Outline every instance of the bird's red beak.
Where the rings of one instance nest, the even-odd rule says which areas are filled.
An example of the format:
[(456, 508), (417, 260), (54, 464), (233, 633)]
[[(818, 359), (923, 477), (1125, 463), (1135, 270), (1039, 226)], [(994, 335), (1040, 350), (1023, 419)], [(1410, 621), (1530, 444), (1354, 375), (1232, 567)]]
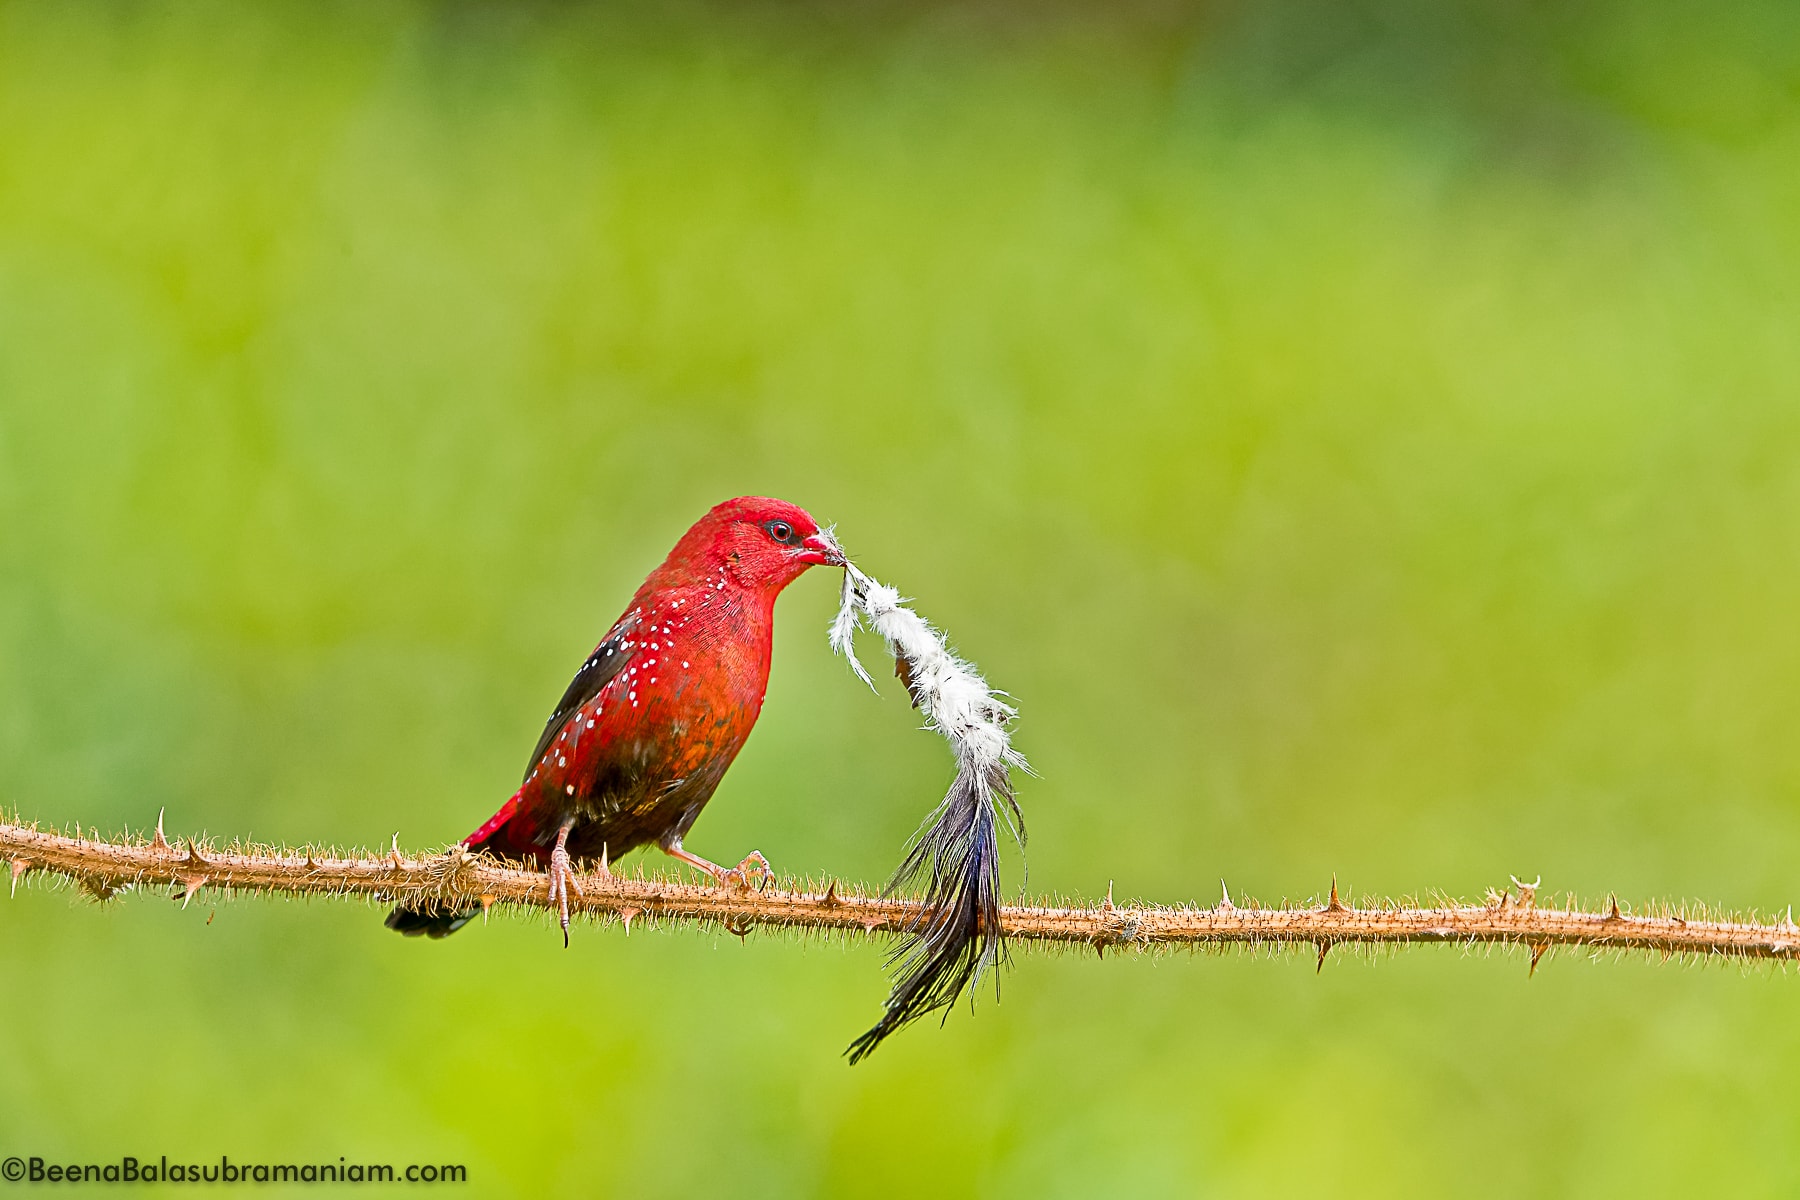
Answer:
[(847, 558), (829, 531), (820, 531), (804, 539), (794, 556), (801, 561), (814, 565), (844, 566), (847, 562)]

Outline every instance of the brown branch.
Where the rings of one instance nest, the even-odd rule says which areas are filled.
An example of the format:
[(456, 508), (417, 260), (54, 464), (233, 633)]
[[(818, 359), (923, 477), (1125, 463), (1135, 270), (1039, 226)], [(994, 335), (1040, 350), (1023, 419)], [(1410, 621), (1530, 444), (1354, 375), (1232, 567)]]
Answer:
[[(1800, 958), (1800, 929), (1789, 914), (1778, 923), (1691, 919), (1677, 913), (1630, 915), (1613, 898), (1602, 912), (1537, 907), (1534, 885), (1515, 882), (1518, 889), (1492, 892), (1481, 905), (1352, 907), (1340, 898), (1335, 880), (1325, 903), (1299, 907), (1238, 907), (1225, 894), (1216, 907), (1115, 905), (1111, 898), (1092, 906), (1008, 907), (1002, 910), (1005, 933), (1019, 941), (1084, 944), (1097, 949), (1213, 945), (1312, 945), (1320, 961), (1335, 944), (1461, 943), (1530, 947), (1532, 969), (1549, 946), (1568, 946), (1785, 961)], [(28, 871), (41, 870), (70, 878), (100, 898), (132, 886), (165, 886), (185, 905), (204, 889), (335, 896), (547, 907), (547, 877), (453, 849), (445, 854), (406, 857), (398, 853), (346, 857), (263, 847), (208, 848), (189, 840), (176, 847), (165, 840), (160, 822), (153, 838), (107, 842), (0, 822), (0, 856), (10, 860), (13, 888)], [(923, 915), (921, 904), (828, 885), (824, 890), (732, 889), (586, 872), (571, 909), (629, 924), (637, 918), (713, 922), (741, 935), (757, 925), (866, 934), (904, 929)]]

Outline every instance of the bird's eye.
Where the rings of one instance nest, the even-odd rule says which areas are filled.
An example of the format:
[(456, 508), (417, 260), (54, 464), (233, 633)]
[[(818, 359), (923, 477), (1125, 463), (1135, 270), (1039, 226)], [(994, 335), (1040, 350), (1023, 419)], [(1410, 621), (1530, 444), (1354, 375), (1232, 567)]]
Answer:
[(765, 523), (764, 527), (766, 531), (773, 540), (782, 544), (795, 544), (798, 540), (793, 527), (790, 523), (780, 520), (773, 520)]

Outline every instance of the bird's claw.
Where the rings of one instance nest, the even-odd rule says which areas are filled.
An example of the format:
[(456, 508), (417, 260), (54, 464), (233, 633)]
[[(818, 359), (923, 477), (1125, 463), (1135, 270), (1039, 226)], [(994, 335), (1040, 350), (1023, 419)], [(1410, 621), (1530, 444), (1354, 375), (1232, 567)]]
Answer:
[(732, 883), (741, 890), (763, 890), (774, 876), (771, 866), (760, 851), (752, 850), (736, 867), (720, 873), (719, 880), (721, 884)]
[(584, 894), (564, 844), (560, 841), (551, 853), (549, 867), (549, 902), (557, 904), (565, 948), (569, 946), (569, 927), (570, 923), (569, 892), (571, 887), (579, 897)]

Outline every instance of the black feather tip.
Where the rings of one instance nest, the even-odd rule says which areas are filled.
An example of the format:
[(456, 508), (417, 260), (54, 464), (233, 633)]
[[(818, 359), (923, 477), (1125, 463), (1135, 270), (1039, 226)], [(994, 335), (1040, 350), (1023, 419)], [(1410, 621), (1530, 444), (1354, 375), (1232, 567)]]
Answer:
[(1006, 948), (1000, 921), (1000, 804), (1010, 810), (1010, 830), (1022, 849), (1025, 829), (1005, 763), (992, 763), (983, 768), (964, 761), (944, 800), (921, 830), (887, 890), (891, 893), (923, 884), (925, 912), (906, 929), (907, 939), (889, 958), (889, 968), (898, 972), (881, 1020), (845, 1050), (853, 1065), (869, 1055), (885, 1038), (928, 1013), (949, 1007), (990, 969), (1005, 962)]
[(445, 904), (428, 902), (424, 907), (412, 908), (398, 905), (390, 911), (384, 923), (387, 928), (408, 937), (426, 936), (433, 939), (439, 939), (457, 931), (479, 914), (480, 909), (457, 909)]

